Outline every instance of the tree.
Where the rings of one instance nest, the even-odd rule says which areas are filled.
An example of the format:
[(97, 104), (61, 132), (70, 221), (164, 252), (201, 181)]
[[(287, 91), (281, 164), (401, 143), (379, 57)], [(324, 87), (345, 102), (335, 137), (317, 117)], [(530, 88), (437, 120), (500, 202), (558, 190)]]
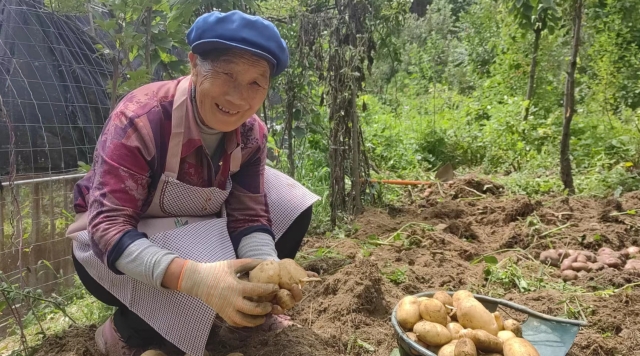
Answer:
[(583, 7), (583, 0), (574, 0), (573, 35), (571, 54), (565, 87), (564, 106), (564, 119), (560, 149), (560, 162), (561, 178), (565, 190), (571, 195), (575, 194), (575, 189), (573, 181), (570, 153), (570, 137), (571, 139), (570, 129), (575, 110), (575, 77), (580, 41)]
[(535, 82), (537, 66), (537, 62), (541, 36), (545, 30), (552, 34), (561, 19), (559, 12), (553, 0), (506, 0), (509, 7), (509, 12), (514, 18), (520, 27), (526, 31), (533, 31), (534, 35), (533, 47), (528, 81), (523, 120), (528, 118), (532, 102), (535, 92)]

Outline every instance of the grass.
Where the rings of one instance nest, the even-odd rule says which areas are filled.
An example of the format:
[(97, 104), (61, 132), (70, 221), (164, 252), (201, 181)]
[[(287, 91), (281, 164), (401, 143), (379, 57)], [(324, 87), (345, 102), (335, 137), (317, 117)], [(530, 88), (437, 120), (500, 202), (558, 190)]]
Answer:
[[(45, 318), (41, 319), (41, 323), (44, 329), (46, 334), (43, 335), (38, 325), (34, 321), (29, 322), (29, 316), (25, 317), (23, 321), (25, 325), (24, 331), (30, 348), (35, 349), (41, 342), (44, 336), (55, 335), (59, 335), (73, 325), (72, 318), (76, 323), (76, 325), (85, 326), (103, 323), (113, 312), (115, 308), (107, 306), (94, 298), (82, 285), (76, 276), (74, 286), (64, 291), (63, 298), (66, 301), (65, 310), (69, 317), (65, 316), (62, 312), (52, 309), (46, 312)], [(19, 331), (16, 325), (12, 324), (9, 329), (9, 335), (4, 339), (0, 341), (0, 356), (15, 356), (22, 355)]]

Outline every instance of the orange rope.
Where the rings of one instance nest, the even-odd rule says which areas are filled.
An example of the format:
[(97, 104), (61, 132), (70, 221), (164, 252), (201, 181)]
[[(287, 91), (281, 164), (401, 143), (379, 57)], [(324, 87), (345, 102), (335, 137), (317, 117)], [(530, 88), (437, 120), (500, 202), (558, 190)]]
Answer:
[(361, 181), (368, 181), (374, 183), (378, 183), (396, 185), (429, 185), (433, 183), (434, 182), (426, 181), (420, 181), (398, 180), (384, 180), (370, 179), (366, 180), (364, 179)]

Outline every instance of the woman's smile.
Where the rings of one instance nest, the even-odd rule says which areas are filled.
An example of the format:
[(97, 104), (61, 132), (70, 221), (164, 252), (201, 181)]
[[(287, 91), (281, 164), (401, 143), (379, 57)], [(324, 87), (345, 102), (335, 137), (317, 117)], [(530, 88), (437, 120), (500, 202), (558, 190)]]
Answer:
[(241, 111), (233, 111), (226, 108), (217, 103), (215, 103), (215, 105), (219, 111), (220, 111), (225, 114), (230, 115), (235, 115), (239, 113)]

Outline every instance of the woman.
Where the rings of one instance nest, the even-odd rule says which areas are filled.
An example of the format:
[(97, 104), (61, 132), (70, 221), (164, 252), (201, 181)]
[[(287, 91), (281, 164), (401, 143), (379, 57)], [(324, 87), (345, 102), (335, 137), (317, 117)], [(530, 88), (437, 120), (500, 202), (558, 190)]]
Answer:
[[(102, 302), (117, 307), (117, 311), (96, 333), (98, 348), (104, 355), (138, 355), (146, 350), (170, 344), (192, 355), (202, 355), (216, 315), (233, 327), (284, 327), (292, 323), (277, 315), (283, 311), (270, 303), (255, 303), (246, 298), (272, 295), (277, 289), (274, 285), (250, 283), (236, 278), (239, 273), (249, 271), (264, 259), (294, 258), (310, 223), (312, 204), (319, 198), (287, 176), (265, 166), (267, 146), (267, 128), (255, 114), (266, 97), (271, 79), (284, 71), (289, 61), (287, 47), (273, 24), (261, 18), (234, 11), (228, 13), (212, 12), (198, 18), (187, 34), (191, 75), (180, 79), (149, 84), (129, 93), (112, 112), (97, 144), (92, 169), (75, 187), (76, 221), (69, 227), (68, 236), (73, 239), (73, 257), (77, 272), (86, 289)], [(296, 289), (291, 291), (299, 301), (302, 291)]]

